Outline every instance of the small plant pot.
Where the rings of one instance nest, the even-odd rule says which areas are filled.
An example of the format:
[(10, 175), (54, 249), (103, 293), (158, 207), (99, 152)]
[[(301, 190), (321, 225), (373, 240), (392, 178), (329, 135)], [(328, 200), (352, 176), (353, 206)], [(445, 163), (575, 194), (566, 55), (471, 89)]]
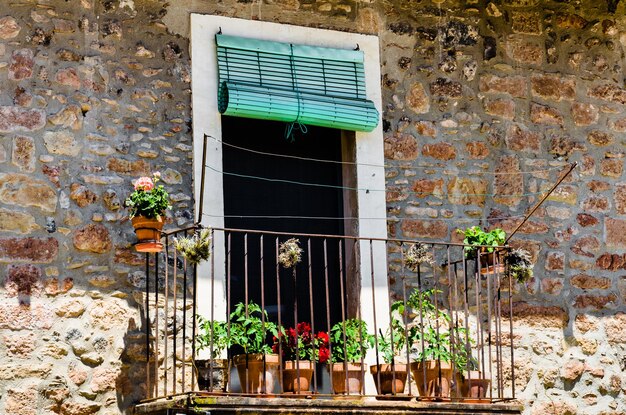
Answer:
[(237, 369), (243, 394), (244, 393), (261, 394), (270, 394), (274, 392), (275, 381), (278, 377), (279, 363), (279, 359), (278, 355), (270, 354), (265, 354), (245, 354), (234, 356), (233, 361)]
[(449, 399), (450, 395), (453, 372), (452, 365), (448, 362), (432, 360), (413, 362), (410, 365), (411, 374), (415, 380), (420, 398), (424, 398), (436, 400), (441, 399)]
[(331, 376), (334, 394), (361, 394), (363, 389), (364, 373), (367, 368), (367, 365), (357, 362), (352, 362), (348, 363), (335, 363), (331, 365)]
[(479, 371), (471, 371), (469, 372), (464, 372), (461, 387), (461, 391), (467, 402), (485, 401), (490, 385), (491, 381), (489, 374), (484, 374)]
[(310, 391), (311, 380), (314, 372), (314, 362), (301, 360), (301, 361), (284, 361), (283, 378), (283, 391), (289, 393), (298, 393)]
[(197, 372), (198, 386), (200, 391), (219, 392), (226, 392), (229, 378), (228, 365), (228, 360), (224, 359), (197, 359), (194, 362)]
[(134, 216), (131, 220), (133, 226), (138, 240), (138, 242), (135, 246), (136, 251), (141, 252), (161, 252), (163, 248), (163, 244), (160, 242), (162, 229), (164, 225), (163, 217), (158, 218), (147, 218), (143, 216)]
[(372, 375), (379, 395), (402, 394), (404, 393), (407, 376), (408, 368), (407, 364), (380, 364), (378, 365), (374, 365), (370, 367), (370, 372)]

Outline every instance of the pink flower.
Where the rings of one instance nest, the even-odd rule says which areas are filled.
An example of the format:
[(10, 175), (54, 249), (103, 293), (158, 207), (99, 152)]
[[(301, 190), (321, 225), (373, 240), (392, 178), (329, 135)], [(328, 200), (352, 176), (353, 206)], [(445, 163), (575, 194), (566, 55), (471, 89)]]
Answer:
[(151, 178), (147, 177), (140, 177), (134, 184), (134, 189), (137, 190), (149, 191), (153, 189), (154, 188), (154, 184)]

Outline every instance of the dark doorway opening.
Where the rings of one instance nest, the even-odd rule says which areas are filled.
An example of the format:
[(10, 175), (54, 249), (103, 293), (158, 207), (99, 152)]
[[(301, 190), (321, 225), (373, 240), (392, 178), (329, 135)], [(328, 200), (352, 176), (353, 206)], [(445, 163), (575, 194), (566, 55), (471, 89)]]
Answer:
[[(294, 142), (285, 139), (285, 123), (223, 116), (222, 120), (225, 224), (227, 228), (332, 235), (344, 235), (344, 183), (342, 167), (342, 131), (309, 126), (306, 134), (298, 133)], [(265, 307), (272, 321), (278, 322), (278, 314), (284, 327), (293, 327), (296, 322), (304, 321), (313, 323), (316, 331), (328, 331), (333, 324), (341, 320), (347, 295), (345, 258), (346, 244), (339, 238), (300, 238), (300, 245), (305, 251), (294, 277), (293, 271), (281, 268), (277, 279), (276, 254), (277, 244), (285, 241), (290, 236), (263, 235), (262, 246), (258, 235), (231, 233), (225, 250), (230, 253), (227, 286), (230, 291), (230, 308), (241, 301), (253, 301)], [(300, 158), (336, 161), (332, 163), (304, 160)], [(297, 158), (271, 156), (260, 152), (292, 156)], [(322, 186), (305, 185), (301, 183), (317, 184)], [(297, 316), (293, 309), (297, 303)], [(341, 295), (344, 291), (344, 303)]]

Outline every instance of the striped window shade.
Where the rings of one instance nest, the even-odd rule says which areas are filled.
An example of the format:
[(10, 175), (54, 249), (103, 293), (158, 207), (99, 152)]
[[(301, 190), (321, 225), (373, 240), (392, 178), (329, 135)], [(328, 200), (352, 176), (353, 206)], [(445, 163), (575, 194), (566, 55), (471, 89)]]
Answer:
[(290, 122), (355, 131), (372, 131), (379, 123), (379, 115), (373, 102), (366, 99), (364, 65), (364, 55), (362, 51), (296, 45), (216, 34), (219, 78), (218, 105), (220, 113), (233, 116)]

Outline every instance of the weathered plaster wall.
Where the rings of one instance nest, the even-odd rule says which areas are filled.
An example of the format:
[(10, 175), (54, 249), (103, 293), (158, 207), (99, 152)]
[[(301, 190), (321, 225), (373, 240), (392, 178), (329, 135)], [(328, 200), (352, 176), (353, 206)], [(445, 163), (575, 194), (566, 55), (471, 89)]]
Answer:
[[(116, 414), (144, 395), (140, 306), (144, 259), (129, 249), (134, 237), (120, 204), (130, 189), (130, 179), (160, 169), (175, 200), (171, 226), (191, 223), (190, 100), (188, 40), (190, 11), (376, 34), (381, 38), (387, 180), (390, 236), (443, 239), (454, 237), (454, 228), (469, 224), (456, 218), (492, 217), (490, 223), (512, 229), (515, 220), (498, 218), (520, 215), (536, 198), (511, 198), (506, 195), (539, 192), (555, 179), (559, 170), (529, 174), (521, 172), (563, 167), (566, 161), (580, 161), (578, 170), (522, 231), (517, 243), (530, 247), (537, 260), (535, 280), (516, 288), (516, 355), (519, 395), (531, 414), (626, 414), (626, 277), (626, 185), (623, 177), (626, 92), (624, 85), (626, 26), (624, 2), (611, 14), (603, 2), (566, 3), (545, 1), (467, 2), (311, 0), (217, 1), (82, 0), (78, 2), (45, 0), (4, 3), (0, 20), (0, 146), (0, 361), (0, 412), (8, 414)], [(518, 173), (494, 180), (489, 170)]]

